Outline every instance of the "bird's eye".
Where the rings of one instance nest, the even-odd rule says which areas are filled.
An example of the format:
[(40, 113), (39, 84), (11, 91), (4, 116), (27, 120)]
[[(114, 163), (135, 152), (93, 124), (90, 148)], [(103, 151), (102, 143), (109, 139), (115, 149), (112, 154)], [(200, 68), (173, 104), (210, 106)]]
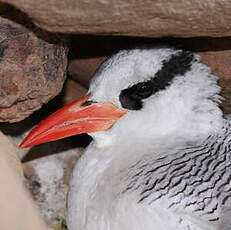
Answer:
[(139, 85), (134, 93), (133, 97), (134, 96), (138, 98), (143, 99), (147, 98), (152, 95), (153, 91), (153, 88), (151, 84), (147, 83), (142, 83), (144, 84)]

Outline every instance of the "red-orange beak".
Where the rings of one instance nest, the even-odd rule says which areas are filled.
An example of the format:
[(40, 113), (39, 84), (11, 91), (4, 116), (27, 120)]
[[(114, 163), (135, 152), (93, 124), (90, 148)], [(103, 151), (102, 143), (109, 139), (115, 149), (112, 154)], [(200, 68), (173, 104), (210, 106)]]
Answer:
[(36, 145), (43, 143), (60, 139), (70, 136), (83, 133), (87, 133), (105, 130), (109, 128), (122, 116), (128, 112), (123, 109), (119, 109), (112, 104), (107, 102), (103, 102), (97, 103), (89, 101), (90, 95), (86, 95), (86, 96), (62, 108), (51, 115), (37, 125), (27, 136), (22, 142), (19, 147), (22, 148), (28, 147)]

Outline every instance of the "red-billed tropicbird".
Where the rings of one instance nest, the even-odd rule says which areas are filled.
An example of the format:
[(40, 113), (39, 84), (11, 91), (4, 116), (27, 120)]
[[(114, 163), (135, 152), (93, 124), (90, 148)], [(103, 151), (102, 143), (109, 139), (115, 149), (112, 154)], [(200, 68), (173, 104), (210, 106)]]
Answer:
[(76, 134), (87, 132), (93, 137), (93, 141), (89, 146), (74, 168), (68, 199), (68, 212), (67, 217), (69, 230), (221, 230), (231, 230), (231, 123), (229, 118), (224, 116), (219, 108), (220, 96), (220, 89), (217, 83), (217, 77), (212, 74), (210, 68), (200, 62), (200, 57), (182, 50), (162, 47), (158, 48), (140, 48), (120, 51), (104, 62), (96, 73), (91, 83), (88, 94), (83, 98), (61, 109), (40, 123), (28, 136), (20, 146), (26, 147)]

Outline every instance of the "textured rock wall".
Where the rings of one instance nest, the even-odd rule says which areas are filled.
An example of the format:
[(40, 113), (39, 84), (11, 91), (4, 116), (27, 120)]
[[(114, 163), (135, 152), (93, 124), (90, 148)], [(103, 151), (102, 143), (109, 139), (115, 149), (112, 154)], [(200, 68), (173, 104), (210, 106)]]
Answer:
[(60, 92), (66, 77), (67, 55), (67, 41), (61, 36), (43, 31), (34, 26), (28, 21), (23, 25), (0, 16), (0, 122), (13, 122), (22, 120), (46, 103)]
[(185, 37), (200, 36), (231, 36), (231, 1), (227, 0), (155, 0), (144, 0), (140, 1), (132, 0), (94, 0), (90, 1), (82, 0), (38, 0), (34, 1), (28, 0), (2, 0), (5, 2), (13, 5), (29, 15), (36, 24), (49, 31), (80, 34), (93, 34), (141, 36), (152, 37), (175, 36)]

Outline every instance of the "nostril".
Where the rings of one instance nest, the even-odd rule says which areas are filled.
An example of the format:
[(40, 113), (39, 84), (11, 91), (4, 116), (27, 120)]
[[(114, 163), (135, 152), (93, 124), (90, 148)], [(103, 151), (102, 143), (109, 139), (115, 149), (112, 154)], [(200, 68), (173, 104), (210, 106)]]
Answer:
[(90, 101), (85, 101), (82, 105), (81, 103), (81, 107), (89, 106), (94, 103), (97, 103), (94, 101), (88, 100)]

